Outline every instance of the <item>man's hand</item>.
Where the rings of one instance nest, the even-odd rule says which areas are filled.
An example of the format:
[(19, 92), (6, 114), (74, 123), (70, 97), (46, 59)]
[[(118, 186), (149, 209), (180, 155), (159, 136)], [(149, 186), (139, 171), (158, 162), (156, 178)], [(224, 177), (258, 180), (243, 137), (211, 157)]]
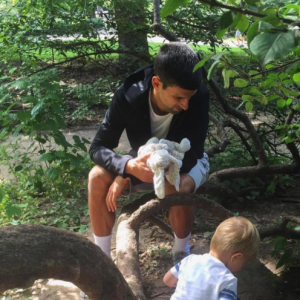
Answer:
[(128, 183), (129, 182), (129, 178), (127, 179), (125, 179), (121, 176), (117, 176), (111, 185), (109, 189), (107, 194), (106, 201), (107, 207), (109, 212), (115, 212), (117, 208), (117, 197), (120, 197), (125, 187)]
[(134, 176), (139, 179), (143, 182), (153, 182), (153, 178), (154, 174), (148, 167), (147, 164), (147, 159), (150, 157), (151, 153), (132, 159), (130, 159), (127, 163), (125, 168), (125, 172)]

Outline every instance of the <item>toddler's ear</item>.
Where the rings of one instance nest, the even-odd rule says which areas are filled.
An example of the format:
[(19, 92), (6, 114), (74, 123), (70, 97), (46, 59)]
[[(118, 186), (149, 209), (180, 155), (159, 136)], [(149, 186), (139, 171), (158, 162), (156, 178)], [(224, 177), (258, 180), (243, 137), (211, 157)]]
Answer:
[(232, 255), (231, 258), (231, 262), (235, 261), (235, 260), (243, 257), (243, 254), (241, 253), (236, 253)]

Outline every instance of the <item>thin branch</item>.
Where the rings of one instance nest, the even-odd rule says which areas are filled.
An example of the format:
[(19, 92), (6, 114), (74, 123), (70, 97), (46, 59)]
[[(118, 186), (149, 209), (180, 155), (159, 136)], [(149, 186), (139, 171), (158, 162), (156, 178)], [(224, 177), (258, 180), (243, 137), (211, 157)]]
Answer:
[(209, 113), (209, 117), (210, 121), (214, 123), (214, 124), (217, 128), (217, 133), (220, 139), (221, 139), (221, 143), (220, 143), (209, 148), (206, 152), (209, 157), (213, 157), (215, 154), (219, 153), (224, 152), (227, 147), (230, 143), (230, 142), (224, 129), (224, 124), (217, 119), (213, 114)]
[(251, 77), (249, 78), (254, 77), (258, 75), (265, 75), (270, 72), (276, 71), (287, 66), (299, 61), (300, 61), (300, 57), (299, 59), (297, 59), (293, 61), (287, 63), (273, 68), (263, 71), (262, 72), (253, 74), (248, 77)]
[(55, 67), (55, 66), (71, 62), (72, 61), (79, 59), (83, 57), (87, 57), (90, 56), (95, 55), (114, 54), (112, 53), (121, 54), (126, 54), (134, 56), (144, 60), (147, 60), (148, 62), (149, 58), (145, 55), (132, 51), (127, 50), (123, 50), (117, 49), (119, 50), (113, 50), (109, 49), (109, 50), (93, 52), (94, 53), (88, 53), (80, 55), (77, 56), (64, 61), (52, 64), (33, 72), (28, 75), (30, 76), (37, 73), (38, 73), (47, 69)]
[(217, 171), (210, 175), (210, 180), (215, 180), (219, 181), (230, 180), (238, 178), (247, 178), (262, 177), (267, 175), (280, 174), (294, 174), (300, 172), (300, 163), (295, 161), (290, 164), (286, 164), (282, 165), (283, 164), (271, 165), (262, 165), (246, 167), (235, 168), (231, 168), (223, 170)]
[[(211, 8), (214, 7), (218, 7), (230, 10), (236, 12), (246, 15), (249, 15), (257, 17), (262, 18), (266, 17), (268, 15), (264, 14), (258, 13), (250, 10), (236, 7), (223, 4), (215, 0), (196, 0), (199, 2), (204, 4), (208, 4)], [(280, 20), (288, 24), (294, 24), (293, 20), (292, 20), (281, 18), (277, 16)]]
[(171, 236), (174, 237), (172, 228), (169, 226), (164, 222), (158, 218), (154, 217), (155, 216), (151, 216), (147, 218), (146, 221), (150, 222), (152, 224), (157, 226), (166, 233)]
[(171, 15), (167, 16), (167, 18), (172, 19), (182, 24), (184, 24), (191, 27), (205, 30), (209, 30), (213, 29), (211, 27), (207, 27), (198, 25), (192, 24), (181, 19)]
[[(208, 82), (210, 86), (223, 108), (225, 112), (231, 115), (240, 120), (244, 124), (248, 131), (253, 142), (253, 144), (255, 148), (259, 158), (259, 164), (264, 165), (267, 163), (267, 158), (263, 145), (255, 128), (246, 114), (235, 109), (230, 105), (229, 104), (223, 94), (218, 85), (215, 81), (214, 79), (210, 79)], [(208, 73), (205, 67), (201, 67), (205, 78), (207, 78)]]
[(229, 121), (227, 126), (233, 129), (240, 138), (242, 142), (252, 158), (255, 164), (257, 164), (257, 160), (255, 156), (252, 151), (251, 147), (244, 136), (240, 131), (236, 125), (231, 122), (230, 123)]

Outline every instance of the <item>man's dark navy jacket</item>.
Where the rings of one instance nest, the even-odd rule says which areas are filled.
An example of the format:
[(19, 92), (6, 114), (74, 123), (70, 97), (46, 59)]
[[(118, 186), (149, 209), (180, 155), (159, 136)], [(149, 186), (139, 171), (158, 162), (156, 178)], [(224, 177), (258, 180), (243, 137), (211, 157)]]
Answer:
[[(140, 69), (126, 78), (125, 82), (116, 92), (113, 98), (104, 120), (100, 126), (92, 143), (89, 152), (92, 160), (98, 165), (123, 177), (128, 177), (124, 171), (127, 162), (130, 158), (127, 156), (120, 156), (112, 150), (118, 146), (120, 136), (125, 128), (131, 147), (136, 153), (139, 147), (145, 144), (151, 137), (151, 131), (149, 105), (149, 92), (152, 85), (151, 80), (154, 75), (153, 64)], [(191, 143), (191, 148), (185, 155), (180, 173), (188, 173), (196, 164), (198, 159), (203, 158), (204, 144), (208, 128), (209, 117), (208, 113), (209, 109), (209, 92), (205, 85), (201, 84), (196, 93), (190, 100), (188, 109), (173, 116), (166, 139), (180, 143), (183, 138), (188, 138)]]

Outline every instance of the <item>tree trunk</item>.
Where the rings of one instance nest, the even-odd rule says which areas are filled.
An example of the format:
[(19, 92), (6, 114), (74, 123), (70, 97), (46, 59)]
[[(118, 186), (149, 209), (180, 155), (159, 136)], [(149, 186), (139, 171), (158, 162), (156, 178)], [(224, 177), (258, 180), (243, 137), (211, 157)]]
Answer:
[(136, 300), (128, 285), (119, 271), (112, 261), (96, 245), (84, 238), (74, 233), (63, 230), (50, 227), (35, 225), (20, 225), (0, 228), (0, 294), (9, 289), (16, 288), (23, 288), (32, 286), (35, 280), (42, 279), (53, 278), (72, 282), (87, 294), (92, 300)]
[[(140, 52), (147, 55), (149, 58), (149, 52), (147, 38), (147, 32), (149, 27), (146, 26), (145, 13), (145, 8), (148, 3), (144, 0), (115, 0), (113, 1), (115, 12), (115, 20), (117, 25), (117, 29), (119, 45), (119, 50), (128, 50)], [(140, 62), (136, 62), (136, 58), (122, 54), (120, 54), (119, 59), (119, 63), (126, 64), (128, 68), (134, 69), (142, 64), (146, 62), (149, 63), (149, 61)]]

